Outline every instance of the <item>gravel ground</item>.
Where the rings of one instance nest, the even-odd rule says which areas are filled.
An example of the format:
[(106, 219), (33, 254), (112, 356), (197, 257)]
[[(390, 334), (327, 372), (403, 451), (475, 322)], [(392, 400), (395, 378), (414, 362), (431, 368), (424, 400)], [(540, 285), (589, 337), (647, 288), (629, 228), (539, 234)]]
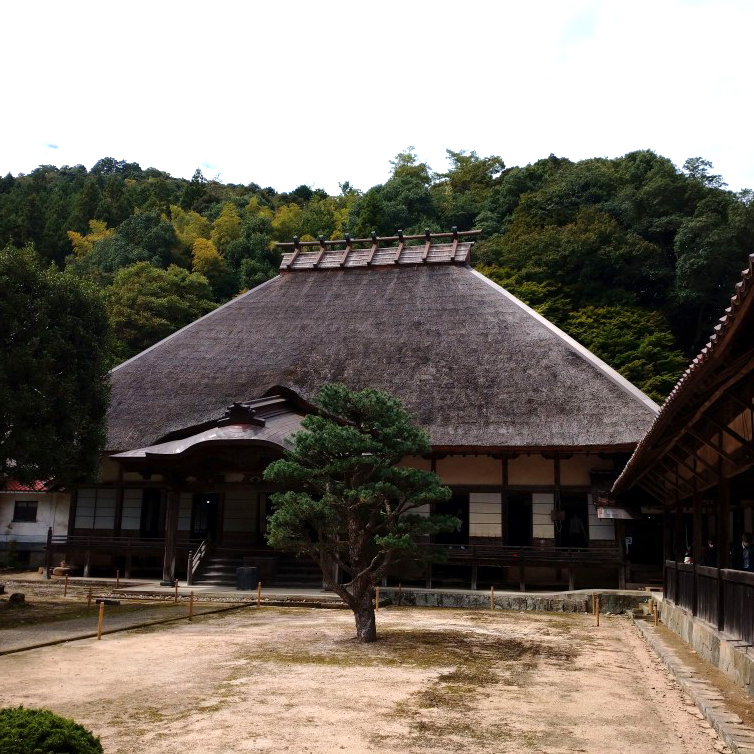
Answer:
[(80, 721), (102, 738), (106, 753), (145, 751), (156, 754), (200, 751), (212, 754), (255, 751), (329, 754), (333, 752), (406, 754), (412, 752), (630, 752), (634, 754), (708, 754), (725, 749), (626, 618), (603, 618), (599, 629), (586, 615), (388, 608), (378, 612), (379, 641), (366, 647), (353, 642), (353, 619), (349, 612), (291, 608), (261, 608), (201, 617), (191, 624), (181, 622), (0, 657), (0, 704), (49, 708)]

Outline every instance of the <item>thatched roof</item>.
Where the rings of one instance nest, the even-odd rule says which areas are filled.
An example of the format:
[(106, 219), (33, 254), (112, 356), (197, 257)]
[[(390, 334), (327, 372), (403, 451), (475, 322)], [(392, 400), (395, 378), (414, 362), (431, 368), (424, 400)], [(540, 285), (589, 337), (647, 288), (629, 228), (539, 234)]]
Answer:
[(152, 445), (176, 431), (217, 418), (230, 402), (251, 400), (281, 385), (311, 402), (322, 383), (336, 381), (354, 388), (375, 387), (395, 393), (430, 433), (434, 447), (447, 449), (562, 448), (632, 448), (653, 420), (657, 405), (613, 370), (494, 283), (465, 265), (436, 263), (294, 271), (283, 274), (224, 305), (113, 370), (108, 448), (119, 451)]

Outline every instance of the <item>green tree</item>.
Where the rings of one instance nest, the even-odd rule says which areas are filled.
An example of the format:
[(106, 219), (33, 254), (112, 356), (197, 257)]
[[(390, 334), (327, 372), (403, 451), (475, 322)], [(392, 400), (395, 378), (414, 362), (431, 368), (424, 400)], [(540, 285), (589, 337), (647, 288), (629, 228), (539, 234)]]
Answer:
[(7, 246), (0, 255), (0, 354), (0, 480), (15, 478), (23, 482), (54, 478), (69, 484), (95, 475), (105, 438), (105, 414), (109, 398), (109, 384), (107, 379), (109, 331), (107, 313), (100, 293), (90, 285), (53, 267), (45, 268), (31, 248), (20, 250)]
[(242, 236), (241, 219), (239, 214), (234, 204), (230, 202), (226, 202), (223, 206), (220, 214), (214, 223), (210, 238), (217, 249), (221, 254), (225, 252), (228, 246)]
[(164, 270), (155, 267), (146, 262), (140, 262), (118, 271), (111, 286), (107, 290), (107, 305), (116, 346), (116, 358), (121, 361), (131, 357), (215, 308), (210, 285), (205, 277), (173, 265)]
[(90, 731), (70, 719), (62, 717), (44, 709), (27, 709), (21, 707), (0, 709), (0, 753), (5, 754), (102, 754), (103, 749), (99, 738), (94, 736)]
[[(422, 516), (415, 513), (418, 507), (450, 499), (450, 491), (434, 473), (396, 465), (401, 459), (430, 452), (429, 433), (416, 426), (397, 398), (373, 388), (355, 392), (341, 385), (323, 385), (316, 400), (322, 415), (309, 415), (301, 422), (304, 430), (295, 435), (292, 453), (266, 467), (265, 478), (288, 489), (273, 496), (274, 512), (268, 521), (267, 540), (271, 547), (307, 555), (320, 566), (325, 581), (354, 611), (358, 641), (371, 642), (377, 638), (373, 602), (374, 588), (397, 560), (421, 558), (420, 537), (459, 527), (459, 520), (450, 516)], [(347, 582), (339, 583), (334, 577), (336, 566), (347, 575)]]

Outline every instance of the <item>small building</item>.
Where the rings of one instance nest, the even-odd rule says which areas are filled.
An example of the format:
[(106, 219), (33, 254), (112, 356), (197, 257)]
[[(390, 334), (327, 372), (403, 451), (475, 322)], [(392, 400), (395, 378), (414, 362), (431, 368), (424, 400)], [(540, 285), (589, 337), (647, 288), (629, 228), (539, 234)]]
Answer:
[(725, 313), (705, 348), (693, 361), (662, 406), (660, 412), (613, 487), (612, 495), (621, 501), (640, 488), (652, 495), (664, 510), (664, 587), (665, 599), (748, 644), (754, 643), (754, 574), (741, 571), (742, 537), (754, 529), (754, 259), (752, 255)]
[(463, 521), (462, 530), (438, 539), (448, 547), (448, 561), (427, 571), (392, 574), (403, 583), (474, 586), (486, 583), (594, 586), (623, 580), (623, 560), (615, 519), (599, 517), (596, 501), (609, 487), (656, 416), (657, 405), (605, 363), (469, 264), (475, 232), (455, 233), (286, 244), (279, 276), (236, 298), (112, 370), (107, 453), (98, 485), (79, 488), (72, 498), (70, 535), (54, 544), (82, 566), (148, 571), (158, 566), (164, 581), (188, 574), (188, 552), (205, 554), (204, 575), (219, 577), (238, 563), (254, 561), (279, 585), (308, 577), (289, 557), (268, 550), (263, 537), (273, 488), (262, 480), (266, 464), (282, 455), (323, 382), (339, 382), (355, 389), (377, 387), (397, 395), (431, 436), (432, 455), (402, 462), (437, 472), (454, 493), (445, 509)]
[(0, 490), (0, 561), (11, 566), (27, 567), (42, 566), (45, 562), (45, 550), (50, 530), (56, 535), (66, 537), (68, 530), (70, 495), (53, 484), (39, 481), (26, 485), (10, 480)]

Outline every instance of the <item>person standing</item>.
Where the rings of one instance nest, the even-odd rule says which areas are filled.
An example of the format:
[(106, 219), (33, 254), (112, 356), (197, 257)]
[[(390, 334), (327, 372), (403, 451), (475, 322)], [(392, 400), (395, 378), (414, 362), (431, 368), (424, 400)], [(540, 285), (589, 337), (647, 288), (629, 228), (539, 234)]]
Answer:
[(740, 546), (734, 547), (731, 562), (733, 568), (739, 570), (754, 572), (754, 548), (752, 545), (752, 534), (749, 532), (743, 532)]

